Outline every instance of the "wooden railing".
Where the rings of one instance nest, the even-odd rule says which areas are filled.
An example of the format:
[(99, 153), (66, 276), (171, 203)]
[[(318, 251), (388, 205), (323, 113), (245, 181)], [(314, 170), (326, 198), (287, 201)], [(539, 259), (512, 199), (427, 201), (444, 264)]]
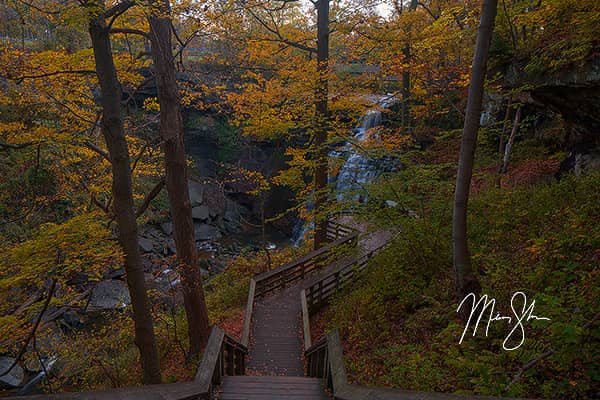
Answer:
[(348, 236), (356, 231), (352, 228), (342, 224), (332, 221), (328, 221), (327, 226), (327, 240), (331, 242), (344, 237)]
[(255, 285), (255, 297), (261, 297), (271, 292), (282, 289), (295, 282), (304, 279), (306, 275), (320, 268), (330, 262), (338, 247), (344, 245), (356, 246), (358, 239), (358, 232), (353, 231), (349, 234), (337, 239), (325, 246), (278, 268), (258, 275), (254, 277)]
[(116, 399), (163, 400), (213, 400), (213, 386), (221, 383), (223, 376), (228, 375), (243, 375), (245, 371), (245, 360), (247, 352), (247, 348), (227, 335), (220, 328), (213, 326), (201, 363), (196, 374), (194, 381), (169, 384), (154, 385), (98, 391), (29, 396), (9, 397), (5, 399), (22, 400), (40, 400), (45, 399), (56, 400), (60, 399), (71, 400), (112, 400)]
[(249, 343), (249, 339), (253, 310), (254, 300), (255, 296), (256, 282), (254, 279), (251, 279), (249, 287), (245, 316), (244, 322), (241, 339), (241, 344), (247, 347)]
[(262, 297), (267, 294), (284, 288), (289, 285), (297, 281), (302, 280), (309, 274), (317, 270), (324, 265), (331, 261), (332, 256), (336, 254), (338, 248), (344, 246), (356, 247), (358, 242), (358, 232), (347, 226), (329, 220), (327, 228), (327, 237), (330, 242), (329, 244), (321, 248), (282, 266), (270, 271), (255, 276), (250, 282), (247, 300), (245, 316), (241, 340), (241, 344), (248, 347), (254, 304), (254, 299)]
[(321, 378), (333, 395), (334, 400), (369, 400), (373, 399), (390, 400), (500, 400), (505, 398), (470, 395), (460, 395), (440, 393), (411, 391), (385, 388), (360, 386), (348, 383), (343, 357), (343, 350), (338, 331), (336, 330), (322, 337), (313, 344), (311, 339), (310, 322), (310, 316), (316, 312), (325, 305), (336, 291), (350, 282), (365, 268), (375, 252), (380, 251), (383, 245), (343, 264), (302, 291), (300, 295), (302, 310), (303, 329), (305, 352), (305, 367), (306, 377)]
[(306, 376), (315, 378), (327, 378), (327, 349), (327, 336), (324, 336), (312, 345), (307, 348), (305, 352), (306, 368)]
[(464, 395), (428, 392), (422, 392), (394, 389), (362, 386), (348, 383), (343, 357), (343, 351), (338, 331), (336, 330), (325, 336), (306, 351), (307, 376), (321, 378), (333, 394), (333, 400), (370, 400), (374, 399), (387, 400), (482, 400), (524, 400), (522, 399), (469, 395)]
[(209, 340), (206, 347), (202, 361), (197, 371), (195, 381), (203, 385), (208, 387), (208, 393), (212, 395), (212, 386), (221, 384), (223, 376), (245, 375), (245, 359), (248, 352), (247, 347), (238, 342), (226, 334), (219, 327), (213, 327)]
[(379, 251), (384, 246), (382, 246), (361, 255), (356, 258), (350, 258), (343, 264), (327, 275), (303, 290), (302, 298), (306, 301), (308, 312), (311, 314), (317, 311), (329, 301), (330, 297), (340, 289), (355, 279), (357, 275), (365, 269), (369, 261), (375, 253)]

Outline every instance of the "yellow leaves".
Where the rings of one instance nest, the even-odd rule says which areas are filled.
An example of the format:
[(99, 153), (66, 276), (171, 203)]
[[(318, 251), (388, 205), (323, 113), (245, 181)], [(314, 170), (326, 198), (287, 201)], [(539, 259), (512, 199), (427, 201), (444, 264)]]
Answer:
[[(205, 88), (201, 91), (197, 91), (185, 90), (181, 89), (179, 90), (180, 96), (181, 105), (185, 107), (193, 107), (196, 109), (201, 110), (205, 108), (205, 106), (203, 103), (203, 99), (204, 93), (210, 92), (208, 88)], [(220, 89), (218, 88), (213, 88), (213, 90), (216, 94)]]
[(288, 164), (290, 168), (282, 171), (271, 179), (273, 184), (281, 186), (287, 186), (301, 194), (302, 191), (311, 191), (306, 186), (304, 179), (304, 171), (310, 168), (310, 164), (307, 159), (308, 150), (301, 148), (297, 148), (289, 147), (284, 154), (288, 157)]
[(122, 254), (116, 241), (109, 241), (110, 232), (106, 226), (106, 220), (103, 214), (97, 213), (90, 213), (75, 217), (61, 224), (49, 223), (41, 226), (32, 239), (8, 248), (0, 263), (1, 268), (0, 277), (0, 289), (5, 290), (12, 286), (41, 286), (44, 280), (53, 277), (59, 279), (69, 279), (71, 273), (84, 271), (94, 275), (98, 276), (110, 266), (121, 264)]
[(257, 196), (271, 188), (268, 181), (263, 174), (258, 171), (244, 169), (239, 167), (230, 172), (228, 177), (223, 181), (227, 185), (234, 185), (239, 190), (241, 190), (248, 195)]
[(149, 97), (145, 99), (144, 98), (143, 108), (148, 111), (160, 112), (160, 105), (157, 98), (155, 97)]
[(13, 315), (2, 315), (0, 318), (0, 327), (3, 327), (0, 330), (0, 353), (5, 353), (9, 352), (13, 350), (9, 344), (13, 341), (15, 337), (19, 337), (22, 331), (22, 322), (18, 318)]

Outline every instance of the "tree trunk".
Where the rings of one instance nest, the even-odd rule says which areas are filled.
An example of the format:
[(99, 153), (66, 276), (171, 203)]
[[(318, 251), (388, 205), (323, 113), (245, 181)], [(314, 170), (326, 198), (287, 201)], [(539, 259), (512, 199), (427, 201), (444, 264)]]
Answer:
[(499, 138), (499, 145), (498, 150), (500, 154), (504, 154), (505, 142), (505, 135), (508, 124), (508, 122), (511, 113), (512, 99), (509, 97), (508, 101), (507, 99), (507, 104), (501, 132)]
[[(459, 302), (470, 292), (478, 294), (481, 289), (479, 281), (472, 269), (467, 238), (467, 219), (468, 203), (479, 123), (480, 119), (488, 53), (492, 36), (497, 7), (497, 0), (484, 0), (473, 63), (469, 89), (469, 93), (461, 145), (455, 193), (453, 216), (453, 253), (456, 290)], [(461, 309), (467, 312), (468, 306)], [(462, 314), (463, 320), (467, 316)]]
[(515, 118), (510, 136), (505, 148), (504, 152), (503, 163), (499, 173), (505, 174), (508, 170), (509, 159), (516, 134), (518, 131), (519, 124), (521, 119), (522, 108), (520, 106), (516, 112)]
[[(402, 87), (401, 92), (402, 96), (401, 121), (403, 134), (405, 133), (405, 129), (411, 125), (411, 117), (410, 112), (411, 106), (410, 101), (410, 97), (411, 75), (410, 70), (406, 69), (402, 72)], [(407, 64), (411, 62), (411, 34), (412, 26), (408, 25), (405, 30), (407, 38), (405, 46), (403, 50), (404, 63)], [(409, 7), (409, 11), (415, 11), (418, 5), (417, 0), (411, 0)]]
[(160, 108), (160, 131), (165, 157), (166, 184), (170, 205), (170, 212), (172, 220), (174, 240), (177, 252), (177, 260), (180, 271), (184, 300), (184, 305), (187, 318), (190, 349), (189, 357), (198, 355), (207, 341), (210, 331), (208, 316), (202, 285), (202, 280), (198, 262), (198, 256), (194, 233), (191, 204), (188, 188), (187, 158), (184, 146), (184, 129), (172, 50), (170, 8), (168, 0), (163, 0), (157, 4), (161, 14), (149, 16), (150, 36)]
[(317, 9), (317, 80), (315, 104), (315, 130), (314, 145), (316, 160), (314, 179), (315, 201), (314, 214), (315, 222), (314, 245), (315, 250), (323, 246), (326, 241), (327, 225), (327, 214), (328, 192), (327, 188), (328, 168), (327, 150), (328, 130), (328, 86), (329, 52), (329, 0), (319, 0), (316, 5)]
[(90, 12), (89, 30), (95, 58), (95, 64), (102, 96), (101, 101), (103, 112), (101, 123), (101, 130), (109, 151), (112, 168), (112, 190), (114, 211), (119, 233), (119, 241), (125, 253), (125, 266), (127, 281), (132, 302), (135, 326), (135, 342), (140, 352), (144, 384), (155, 384), (161, 381), (159, 360), (145, 284), (143, 267), (139, 253), (138, 230), (134, 208), (130, 159), (121, 113), (121, 90), (113, 60), (108, 28), (102, 12), (105, 6), (103, 0), (86, 4)]

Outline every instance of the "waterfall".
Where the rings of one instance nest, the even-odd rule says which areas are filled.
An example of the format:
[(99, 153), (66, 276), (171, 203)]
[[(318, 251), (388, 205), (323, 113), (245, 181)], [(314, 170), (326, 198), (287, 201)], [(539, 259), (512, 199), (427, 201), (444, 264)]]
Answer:
[[(347, 144), (344, 149), (349, 155), (345, 162), (341, 168), (337, 178), (335, 187), (336, 191), (336, 199), (340, 201), (352, 199), (359, 202), (366, 201), (366, 197), (358, 193), (352, 193), (360, 190), (363, 186), (371, 182), (377, 173), (377, 169), (372, 160), (351, 144)], [(355, 142), (360, 143), (366, 139), (366, 133), (371, 129), (382, 125), (382, 113), (377, 110), (369, 110), (366, 115), (362, 118), (361, 122), (355, 130), (353, 138)]]
[[(364, 202), (368, 200), (365, 195), (358, 193), (365, 184), (371, 183), (378, 173), (377, 167), (373, 161), (358, 149), (350, 143), (346, 143), (342, 149), (329, 151), (329, 157), (334, 158), (340, 157), (347, 154), (346, 160), (342, 166), (337, 177), (329, 177), (330, 184), (335, 184), (336, 197), (337, 201), (352, 200), (359, 202)], [(367, 112), (353, 131), (353, 141), (357, 143), (363, 142), (367, 136), (367, 132), (371, 129), (382, 125), (382, 115), (381, 111), (372, 109)], [(312, 221), (308, 223), (302, 219), (299, 219), (294, 227), (292, 235), (292, 243), (296, 246), (300, 245), (309, 230), (313, 229), (314, 225)], [(390, 106), (395, 100), (392, 95), (384, 97), (373, 97), (372, 102), (385, 108)], [(309, 210), (313, 204), (307, 204)]]

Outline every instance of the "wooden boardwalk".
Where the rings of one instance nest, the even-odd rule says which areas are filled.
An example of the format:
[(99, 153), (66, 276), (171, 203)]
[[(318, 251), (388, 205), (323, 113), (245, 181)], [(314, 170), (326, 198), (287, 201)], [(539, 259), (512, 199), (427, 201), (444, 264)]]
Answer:
[[(302, 329), (300, 291), (334, 270), (340, 266), (358, 257), (354, 256), (341, 259), (323, 268), (317, 273), (311, 274), (304, 279), (274, 294), (255, 300), (253, 319), (249, 347), (249, 359), (246, 367), (251, 375), (298, 376), (304, 376)], [(368, 252), (384, 244), (390, 236), (377, 233), (361, 240), (359, 244), (359, 254)]]
[(285, 287), (261, 297), (255, 298), (250, 333), (246, 371), (249, 376), (225, 376), (218, 398), (224, 400), (281, 399), (326, 399), (330, 398), (322, 386), (321, 380), (305, 377), (302, 314), (300, 295), (302, 290), (338, 268), (385, 244), (389, 238), (389, 234), (376, 233), (360, 239), (358, 254), (340, 259)]
[(284, 400), (288, 399), (293, 400), (325, 400), (330, 398), (328, 394), (323, 390), (322, 384), (322, 380), (317, 378), (295, 377), (255, 376), (229, 376), (224, 378), (222, 387), (218, 397), (221, 400)]
[(255, 301), (253, 322), (250, 342), (247, 369), (251, 375), (305, 376), (302, 358), (303, 349), (301, 339), (302, 328), (301, 321), (301, 308), (299, 297), (302, 281), (277, 293)]
[[(524, 400), (481, 396), (430, 393), (361, 386), (349, 382), (345, 371), (342, 346), (338, 330), (334, 330), (312, 344), (309, 320), (311, 313), (318, 312), (333, 294), (350, 282), (366, 267), (369, 259), (389, 241), (390, 233), (381, 231), (360, 239), (358, 255), (340, 260), (321, 268), (323, 255), (336, 256), (331, 250), (341, 244), (357, 244), (357, 232), (348, 231), (338, 234), (339, 223), (334, 240), (330, 245), (272, 271), (255, 276), (251, 281), (248, 296), (247, 315), (241, 341), (232, 338), (217, 326), (213, 326), (201, 361), (193, 381), (168, 384), (110, 390), (10, 398), (16, 400), (34, 399), (111, 400), (115, 399), (174, 400), (207, 399), (234, 400), (272, 400), (379, 399), (384, 400), (411, 399), (434, 400)], [(254, 318), (248, 317), (254, 308)], [(304, 375), (304, 363), (308, 369)]]

